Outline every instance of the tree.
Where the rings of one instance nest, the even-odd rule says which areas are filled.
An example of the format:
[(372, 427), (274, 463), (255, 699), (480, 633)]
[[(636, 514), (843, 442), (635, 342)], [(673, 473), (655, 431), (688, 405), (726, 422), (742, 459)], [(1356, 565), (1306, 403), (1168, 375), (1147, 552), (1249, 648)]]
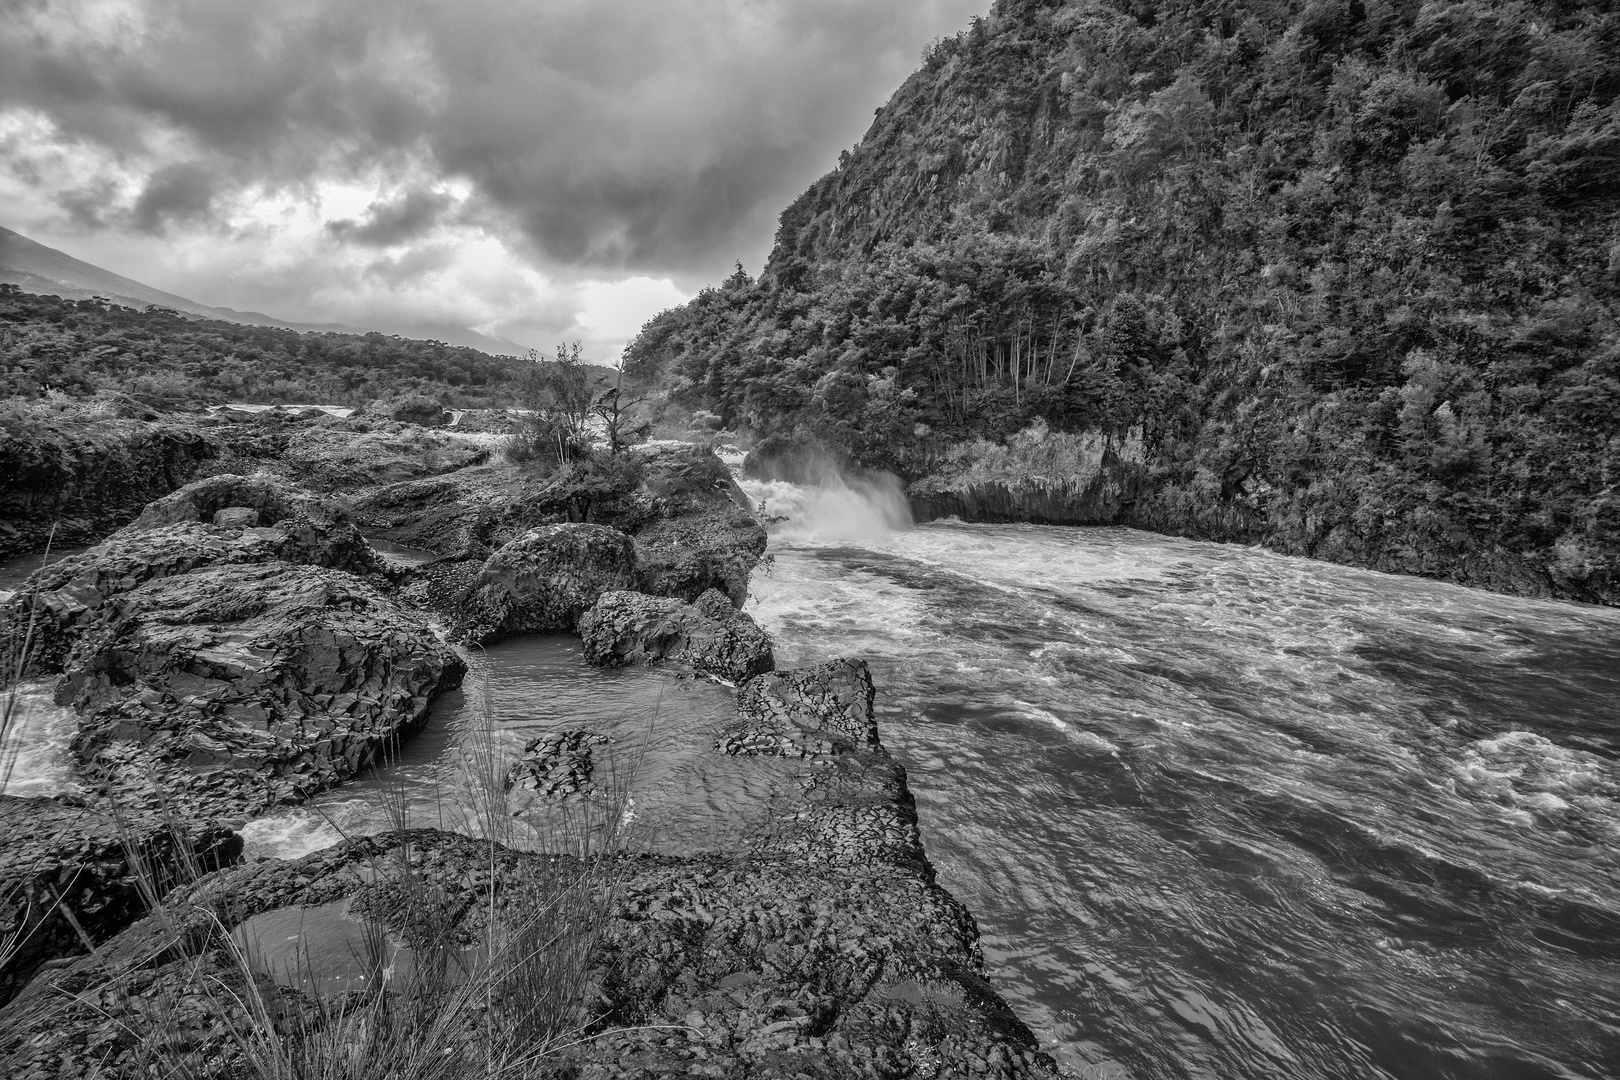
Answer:
[(532, 451), (554, 453), (558, 462), (573, 460), (586, 451), (589, 444), (588, 423), (591, 416), (594, 400), (580, 342), (575, 341), (567, 345), (558, 344), (554, 360), (540, 360), (539, 352), (531, 350), (526, 357), (531, 366), (524, 379), (525, 405), (530, 410), (525, 424), (527, 441)]
[[(598, 396), (591, 407), (592, 414), (602, 420), (607, 438), (610, 454), (617, 455), (623, 447), (634, 441), (644, 439), (651, 426), (650, 421), (631, 423), (629, 412), (633, 407), (648, 400), (647, 395), (627, 396), (625, 384), (625, 367), (622, 361), (617, 371), (616, 384)], [(633, 379), (629, 392), (634, 394), (637, 388)]]

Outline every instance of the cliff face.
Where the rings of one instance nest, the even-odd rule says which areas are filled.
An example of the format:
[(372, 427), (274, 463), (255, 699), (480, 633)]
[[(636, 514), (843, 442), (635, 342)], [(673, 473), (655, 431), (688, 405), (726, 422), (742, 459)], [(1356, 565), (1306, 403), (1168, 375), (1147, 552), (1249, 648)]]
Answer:
[[(1283, 550), (1527, 593), (1620, 602), (1620, 15), (1593, 1), (1241, 0), (999, 0), (987, 17), (932, 47), (859, 144), (783, 212), (776, 245), (759, 281), (739, 274), (651, 323), (628, 352), (632, 367), (664, 375), (678, 402), (763, 434), (802, 429), (925, 485), (977, 440), (1004, 443), (1039, 419), (1059, 433), (1142, 440), (1142, 486), (1121, 504), (1118, 521), (1191, 536), (1265, 543)], [(1065, 520), (1016, 484), (979, 508)]]
[(180, 425), (110, 418), (52, 417), (42, 410), (16, 409), (9, 413), (0, 441), (0, 559), (42, 550), (55, 527), (55, 545), (81, 545), (96, 541), (134, 518), (146, 503), (175, 490), (193, 478), (201, 462), (215, 455), (217, 449), (204, 435)]

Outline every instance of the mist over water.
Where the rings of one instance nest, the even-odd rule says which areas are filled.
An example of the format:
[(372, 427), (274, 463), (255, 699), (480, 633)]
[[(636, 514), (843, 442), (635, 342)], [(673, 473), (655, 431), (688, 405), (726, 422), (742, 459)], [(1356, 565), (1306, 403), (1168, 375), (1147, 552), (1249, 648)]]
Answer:
[(812, 539), (827, 541), (879, 542), (891, 532), (911, 529), (914, 523), (901, 480), (888, 473), (849, 475), (828, 471), (822, 483), (812, 486), (801, 486), (784, 481), (743, 480), (740, 484), (768, 519), (782, 519), (773, 526), (773, 534), (785, 540)]
[[(770, 568), (755, 575), (749, 609), (774, 635), (781, 667), (853, 653), (873, 660), (884, 740), (908, 767), (930, 855), (946, 885), (979, 917), (992, 979), (1057, 1056), (1083, 1075), (1120, 1077), (1555, 1078), (1620, 1076), (1620, 611), (1514, 598), (1233, 547), (1177, 540), (1127, 530), (937, 523), (852, 539), (802, 518), (773, 526)], [(776, 491), (779, 506), (817, 500)]]

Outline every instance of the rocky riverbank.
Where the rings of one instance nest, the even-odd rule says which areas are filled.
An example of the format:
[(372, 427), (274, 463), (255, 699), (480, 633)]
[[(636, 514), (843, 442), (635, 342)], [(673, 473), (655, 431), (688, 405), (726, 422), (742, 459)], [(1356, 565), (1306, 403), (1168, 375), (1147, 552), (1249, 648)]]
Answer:
[[(1108, 435), (1098, 432), (1053, 432), (1038, 422), (1000, 442), (981, 439), (937, 448), (912, 463), (905, 494), (914, 522), (953, 518), (967, 522), (1126, 526), (1189, 539), (1260, 545), (1285, 554), (1388, 572), (1421, 576), (1510, 594), (1620, 605), (1620, 538), (1607, 503), (1580, 520), (1555, 527), (1551, 520), (1529, 523), (1510, 545), (1477, 529), (1490, 515), (1458, 517), (1456, 506), (1467, 502), (1436, 486), (1418, 493), (1433, 504), (1427, 511), (1416, 498), (1398, 513), (1389, 508), (1371, 510), (1354, 484), (1318, 484), (1306, 492), (1252, 473), (1237, 483), (1221, 484), (1206, 472), (1188, 482), (1148, 459), (1139, 434)], [(842, 449), (804, 434), (763, 439), (747, 457), (745, 475), (815, 486), (862, 475), (861, 467)]]
[[(260, 464), (258, 475), (212, 475), (156, 500), (103, 543), (37, 573), (0, 609), (0, 629), (13, 639), (33, 624), (32, 676), (56, 676), (56, 699), (79, 717), (71, 750), (79, 793), (52, 799), (0, 798), (0, 816), (29, 841), (0, 856), (0, 928), (25, 943), (4, 969), (0, 1054), (13, 1077), (134, 1076), (153, 1063), (151, 1044), (133, 1035), (154, 1023), (153, 997), (185, 1002), (160, 1021), (205, 1073), (227, 1076), (240, 1066), (222, 999), (195, 992), (198, 973), (241, 979), (228, 935), (258, 916), (335, 904), (405, 948), (425, 914), (400, 901), (406, 883), (432, 879), (440, 930), (471, 941), (480, 913), (504, 907), (567, 861), (442, 833), (412, 832), (356, 839), (302, 860), (238, 866), (241, 822), (354, 777), (418, 730), (434, 697), (457, 685), (466, 666), (458, 645), (535, 632), (578, 631), (592, 664), (652, 664), (727, 680), (741, 687), (737, 721), (714, 734), (714, 752), (793, 759), (797, 778), (749, 845), (689, 858), (614, 855), (601, 865), (603, 928), (587, 963), (579, 1038), (545, 1075), (1045, 1076), (1051, 1064), (985, 981), (972, 918), (933, 881), (902, 768), (884, 750), (872, 721), (872, 682), (859, 661), (776, 674), (769, 639), (740, 608), (766, 536), (722, 464), (708, 450), (672, 444), (642, 448), (615, 460), (543, 472), (480, 456), (441, 455), (420, 474), (356, 489), (287, 449), (341, 440), (281, 438), (300, 423), (335, 430), (329, 418), (253, 420), (214, 442), (228, 462)], [(525, 798), (579, 797), (590, 787), (590, 739), (565, 733), (502, 770)], [(360, 532), (425, 547), (434, 557), (405, 569), (380, 559)], [(287, 989), (278, 1008), (323, 1017), (319, 996)], [(161, 891), (197, 876), (152, 915), (131, 924)]]

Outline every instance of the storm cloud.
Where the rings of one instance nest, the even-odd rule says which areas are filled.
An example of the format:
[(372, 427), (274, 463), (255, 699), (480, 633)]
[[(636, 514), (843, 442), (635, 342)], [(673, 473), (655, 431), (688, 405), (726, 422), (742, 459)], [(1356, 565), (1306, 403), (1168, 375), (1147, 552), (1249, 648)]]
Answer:
[[(325, 244), (360, 252), (420, 243), (441, 247), (475, 235), (497, 237), (518, 263), (561, 281), (671, 278), (687, 288), (724, 274), (735, 257), (757, 266), (768, 249), (776, 214), (865, 130), (872, 112), (914, 67), (924, 43), (963, 26), (984, 0), (280, 0), (0, 0), (0, 167), (12, 189), (31, 191), (30, 220), (6, 222), (18, 228), (172, 234), (181, 226), (234, 238), (281, 228), (265, 206), (314, 208)], [(333, 189), (370, 193), (365, 202), (344, 208), (329, 206)], [(396, 251), (389, 266), (440, 265), (444, 259), (403, 260)]]

